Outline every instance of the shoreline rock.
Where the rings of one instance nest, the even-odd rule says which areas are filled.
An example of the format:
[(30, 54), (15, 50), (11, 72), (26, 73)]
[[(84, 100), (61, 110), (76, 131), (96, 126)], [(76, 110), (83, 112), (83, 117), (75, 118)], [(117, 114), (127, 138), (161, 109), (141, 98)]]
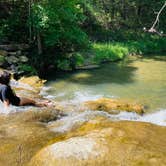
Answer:
[(134, 103), (130, 103), (115, 99), (105, 98), (100, 98), (100, 99), (93, 101), (88, 101), (84, 103), (85, 106), (91, 110), (98, 110), (105, 111), (109, 113), (115, 114), (119, 113), (119, 111), (135, 112), (139, 114), (143, 114), (144, 113), (144, 109), (142, 105)]
[(166, 164), (165, 152), (166, 140), (165, 142), (166, 131), (165, 127), (158, 126), (147, 123), (139, 122), (131, 122), (125, 121), (117, 122), (113, 122), (103, 119), (104, 120), (95, 119), (88, 122), (83, 125), (78, 129), (68, 134), (60, 141), (57, 138), (53, 141), (47, 146), (40, 150), (31, 160), (28, 166), (43, 166), (47, 165), (52, 166), (57, 166), (61, 165), (66, 166), (70, 165), (87, 166), (98, 166), (103, 165), (108, 166), (112, 165), (119, 166), (123, 164), (126, 165), (133, 165), (137, 166), (141, 164), (145, 166), (148, 165), (162, 165)]

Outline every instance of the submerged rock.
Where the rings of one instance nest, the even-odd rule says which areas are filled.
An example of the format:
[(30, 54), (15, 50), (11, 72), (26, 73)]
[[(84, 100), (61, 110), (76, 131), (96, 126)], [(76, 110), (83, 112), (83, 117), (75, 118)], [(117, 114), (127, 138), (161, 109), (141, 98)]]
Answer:
[(87, 166), (99, 166), (103, 165), (108, 166), (112, 165), (116, 166), (127, 165), (142, 165), (146, 166), (149, 165), (153, 166), (158, 165), (166, 165), (166, 160), (165, 156), (166, 152), (166, 142), (165, 138), (166, 134), (166, 128), (146, 123), (136, 122), (111, 122), (104, 119), (95, 119), (86, 123), (81, 127), (75, 131), (66, 135), (66, 136), (61, 138), (61, 141), (57, 138), (53, 141), (47, 146), (38, 152), (32, 159), (29, 164), (29, 166), (57, 166), (61, 165), (66, 166), (70, 165)]
[(142, 114), (144, 112), (143, 108), (144, 107), (138, 104), (133, 103), (129, 103), (119, 100), (106, 98), (102, 98), (94, 101), (89, 101), (85, 102), (85, 106), (91, 110), (99, 110), (106, 111), (110, 113), (119, 113), (119, 111), (135, 112), (139, 114)]

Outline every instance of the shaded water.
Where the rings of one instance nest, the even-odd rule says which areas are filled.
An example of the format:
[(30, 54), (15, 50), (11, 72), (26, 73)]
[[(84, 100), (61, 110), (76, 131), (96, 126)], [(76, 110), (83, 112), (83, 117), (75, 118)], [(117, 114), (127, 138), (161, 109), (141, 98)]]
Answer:
[(130, 57), (121, 62), (117, 63), (111, 63), (103, 64), (99, 69), (79, 71), (75, 73), (61, 74), (55, 81), (55, 77), (51, 77), (42, 92), (42, 94), (52, 99), (57, 101), (70, 102), (78, 102), (90, 100), (95, 99), (102, 97), (106, 97), (126, 99), (140, 103), (146, 106), (146, 112), (150, 112), (159, 110), (166, 109), (166, 56), (148, 56), (146, 57)]

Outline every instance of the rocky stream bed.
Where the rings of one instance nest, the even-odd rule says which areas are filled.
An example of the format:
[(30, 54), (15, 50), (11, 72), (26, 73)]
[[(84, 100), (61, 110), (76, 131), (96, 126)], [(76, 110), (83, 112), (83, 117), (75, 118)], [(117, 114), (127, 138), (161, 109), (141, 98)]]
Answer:
[[(55, 102), (54, 106), (47, 108), (23, 107), (19, 108), (11, 109), (9, 113), (1, 112), (0, 119), (0, 165), (5, 166), (57, 166), (61, 165), (66, 166), (82, 166), (87, 165), (91, 166), (96, 165), (111, 166), (109, 165), (118, 166), (130, 166), (128, 165), (137, 166), (141, 165), (148, 166), (154, 166), (158, 165), (162, 166), (166, 165), (166, 129), (164, 126), (160, 126), (149, 123), (132, 121), (118, 121), (110, 120), (106, 114), (119, 114), (119, 111), (134, 111), (143, 115), (144, 107), (139, 104), (103, 98), (95, 101), (88, 101), (79, 105), (62, 106), (61, 103)], [(44, 82), (37, 77), (30, 77), (28, 78), (23, 78), (14, 84), (15, 86), (16, 93), (36, 99), (42, 100), (42, 97), (39, 93)], [(84, 115), (84, 120), (80, 120), (77, 116)], [(67, 119), (69, 114), (72, 116), (72, 120)], [(73, 114), (77, 110), (78, 115)], [(94, 113), (90, 113), (86, 110), (90, 110)]]

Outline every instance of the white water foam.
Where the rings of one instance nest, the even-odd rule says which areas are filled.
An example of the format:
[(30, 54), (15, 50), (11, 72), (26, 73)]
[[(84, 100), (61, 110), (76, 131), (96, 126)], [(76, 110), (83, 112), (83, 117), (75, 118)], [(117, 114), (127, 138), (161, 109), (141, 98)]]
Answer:
[(80, 102), (78, 103), (84, 102), (90, 100), (95, 100), (100, 98), (104, 96), (102, 95), (93, 95), (92, 92), (88, 91), (84, 92), (78, 91), (74, 93), (74, 100), (73, 98), (71, 102), (73, 103), (77, 103)]
[[(73, 112), (69, 114), (67, 115), (69, 116), (64, 117), (59, 120), (55, 122), (51, 122), (47, 125), (51, 127), (51, 130), (55, 132), (60, 132), (62, 133), (72, 129), (75, 125), (76, 126), (83, 124), (85, 122), (86, 122), (95, 117), (98, 115), (107, 117), (109, 114), (105, 112), (99, 111), (84, 111), (86, 112), (79, 113)], [(54, 128), (54, 126), (52, 129), (51, 125), (55, 123), (59, 123), (62, 125)]]
[(114, 115), (109, 115), (109, 118), (115, 120), (127, 120), (132, 121), (147, 122), (158, 125), (162, 126), (166, 126), (166, 109), (162, 109), (164, 110), (160, 110), (152, 113), (148, 113), (143, 115), (142, 116), (135, 113), (123, 112), (118, 113), (120, 114)]
[(163, 126), (166, 126), (166, 109), (164, 109), (150, 114), (146, 114), (146, 115), (140, 117), (138, 120), (139, 121), (145, 122), (149, 122), (155, 124)]
[(12, 105), (7, 108), (4, 107), (2, 102), (0, 100), (0, 114), (8, 114), (14, 112), (12, 113), (16, 112), (16, 110), (14, 106), (12, 106)]
[(9, 107), (5, 108), (2, 102), (0, 100), (0, 114), (5, 114), (6, 115), (18, 112), (22, 112), (30, 110), (33, 108), (34, 110), (35, 107), (30, 106), (26, 107), (28, 106), (22, 106), (16, 107), (18, 106), (9, 105)]
[[(118, 113), (120, 114), (112, 115), (103, 111), (86, 111), (81, 113), (77, 113), (69, 114), (68, 116), (64, 117), (58, 121), (49, 123), (48, 126), (50, 126), (51, 130), (55, 132), (60, 132), (62, 133), (71, 130), (73, 127), (78, 126), (92, 119), (97, 116), (104, 117), (105, 117), (113, 121), (119, 121), (123, 120), (132, 121), (147, 122), (158, 125), (162, 126), (166, 126), (166, 110), (162, 110), (152, 113), (146, 114), (142, 116), (135, 113), (123, 112)], [(59, 123), (60, 121), (61, 126), (55, 127), (51, 127), (53, 123)]]

